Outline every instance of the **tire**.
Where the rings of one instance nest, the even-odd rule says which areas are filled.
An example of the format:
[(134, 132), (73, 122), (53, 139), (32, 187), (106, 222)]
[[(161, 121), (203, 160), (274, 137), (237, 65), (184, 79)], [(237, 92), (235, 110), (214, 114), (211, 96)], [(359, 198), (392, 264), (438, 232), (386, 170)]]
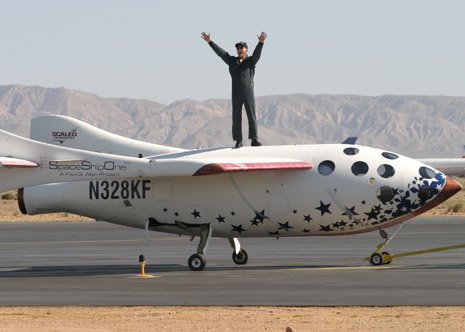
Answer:
[(241, 249), (238, 255), (237, 253), (236, 255), (235, 251), (233, 252), (232, 257), (233, 260), (235, 264), (239, 265), (243, 265), (247, 264), (248, 260), (248, 253), (245, 249)]
[(383, 256), (382, 255), (378, 253), (375, 253), (370, 256), (370, 263), (373, 265), (378, 266), (383, 264), (384, 262)]
[(199, 254), (194, 254), (189, 258), (188, 263), (188, 265), (191, 271), (201, 271), (205, 268), (206, 264), (206, 261), (203, 255)]

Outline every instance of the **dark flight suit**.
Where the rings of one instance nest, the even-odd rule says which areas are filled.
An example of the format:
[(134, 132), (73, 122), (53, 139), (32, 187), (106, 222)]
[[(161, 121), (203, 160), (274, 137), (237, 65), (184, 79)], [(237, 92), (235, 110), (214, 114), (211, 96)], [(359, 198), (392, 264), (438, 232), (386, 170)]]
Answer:
[(249, 124), (249, 139), (257, 139), (257, 129), (255, 105), (254, 92), (254, 82), (255, 66), (260, 58), (263, 44), (259, 42), (251, 56), (247, 56), (241, 63), (238, 57), (232, 56), (212, 41), (208, 43), (218, 56), (222, 58), (225, 63), (229, 66), (229, 70), (232, 80), (232, 130), (233, 140), (238, 141), (242, 141), (242, 129), (241, 125), (242, 119), (242, 105), (245, 106)]

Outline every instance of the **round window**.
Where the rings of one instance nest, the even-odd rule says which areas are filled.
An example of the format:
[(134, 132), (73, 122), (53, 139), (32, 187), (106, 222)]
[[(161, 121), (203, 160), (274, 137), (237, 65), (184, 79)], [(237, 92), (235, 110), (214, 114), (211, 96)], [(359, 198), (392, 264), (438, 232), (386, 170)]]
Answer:
[(385, 186), (383, 186), (379, 188), (377, 192), (377, 197), (382, 203), (391, 201), (394, 197), (395, 196), (395, 192), (393, 188), (391, 187)]
[(324, 160), (326, 161), (321, 162), (318, 167), (318, 172), (323, 175), (325, 176), (329, 175), (334, 171), (335, 167), (335, 163), (329, 160)]
[(359, 149), (352, 147), (350, 147), (343, 150), (343, 152), (347, 155), (355, 155), (359, 153)]
[(365, 175), (368, 171), (369, 167), (368, 166), (365, 162), (360, 161), (354, 163), (351, 168), (352, 173), (357, 176), (361, 176)]
[(430, 179), (434, 178), (436, 175), (435, 171), (432, 169), (431, 168), (422, 166), (419, 170), (419, 173), (423, 178)]
[(391, 166), (386, 164), (383, 164), (378, 167), (377, 171), (380, 176), (384, 178), (388, 178), (392, 177), (395, 173), (395, 169)]
[(389, 152), (384, 152), (383, 151), (382, 156), (388, 159), (395, 160), (393, 159), (398, 159), (399, 157), (399, 156), (393, 153)]

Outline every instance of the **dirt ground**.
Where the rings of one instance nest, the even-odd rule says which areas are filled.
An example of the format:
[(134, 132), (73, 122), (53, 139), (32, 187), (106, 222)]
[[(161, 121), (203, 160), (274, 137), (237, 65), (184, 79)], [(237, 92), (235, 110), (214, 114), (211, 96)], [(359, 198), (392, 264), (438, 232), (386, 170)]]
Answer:
[[(69, 332), (80, 331), (174, 331), (178, 332), (191, 331), (274, 331), (283, 332), (326, 331), (465, 331), (465, 307), (448, 306), (440, 307), (289, 307), (253, 307), (249, 306), (239, 307), (194, 307), (148, 306), (138, 307), (105, 307), (73, 306), (59, 307), (0, 307), (0, 332), (51, 331)], [(61, 213), (33, 216), (22, 215), (17, 207), (17, 200), (0, 200), (0, 222), (43, 221), (92, 221), (92, 219), (66, 213)], [(440, 217), (448, 216), (455, 217), (465, 217), (465, 191), (463, 190), (449, 200), (421, 216)], [(465, 180), (461, 179), (462, 185)]]
[(38, 332), (63, 331), (172, 331), (180, 332), (199, 331), (276, 331), (280, 332), (327, 331), (465, 331), (465, 307), (459, 307), (158, 307), (147, 307), (0, 307), (0, 331), (34, 331)]

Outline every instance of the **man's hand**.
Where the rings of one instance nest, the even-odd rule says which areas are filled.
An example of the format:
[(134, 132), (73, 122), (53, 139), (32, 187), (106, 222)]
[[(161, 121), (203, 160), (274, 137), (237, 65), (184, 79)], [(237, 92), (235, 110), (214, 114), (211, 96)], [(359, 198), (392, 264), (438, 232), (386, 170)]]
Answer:
[(204, 39), (208, 44), (211, 40), (210, 34), (205, 33), (207, 32), (202, 32), (202, 37), (201, 35), (202, 39)]
[(264, 43), (265, 39), (267, 38), (267, 34), (265, 32), (261, 32), (261, 34), (256, 36), (258, 37), (260, 43)]

